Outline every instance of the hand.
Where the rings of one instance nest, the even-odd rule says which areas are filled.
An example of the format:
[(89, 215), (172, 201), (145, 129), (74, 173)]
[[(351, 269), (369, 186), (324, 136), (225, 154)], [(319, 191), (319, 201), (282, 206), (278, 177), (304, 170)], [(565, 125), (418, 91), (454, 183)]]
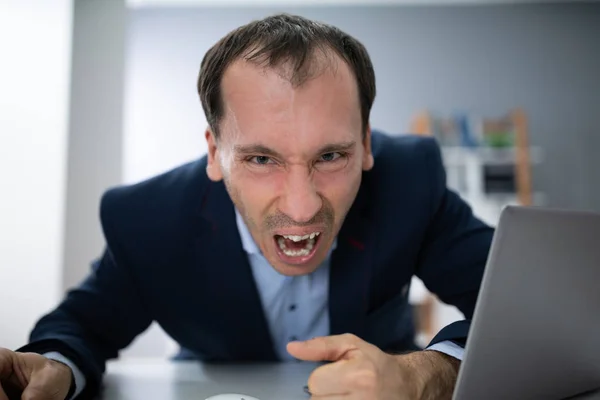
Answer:
[(303, 342), (290, 342), (287, 349), (292, 356), (305, 361), (334, 361), (319, 367), (309, 376), (308, 385), (313, 399), (342, 400), (371, 400), (451, 399), (457, 374), (457, 365), (440, 353), (433, 351), (421, 351), (403, 355), (391, 355), (351, 334), (322, 337)]
[(70, 389), (73, 377), (69, 367), (61, 363), (48, 359), (42, 355), (31, 353), (20, 353), (0, 348), (0, 400), (8, 400), (14, 398), (25, 400), (64, 400)]

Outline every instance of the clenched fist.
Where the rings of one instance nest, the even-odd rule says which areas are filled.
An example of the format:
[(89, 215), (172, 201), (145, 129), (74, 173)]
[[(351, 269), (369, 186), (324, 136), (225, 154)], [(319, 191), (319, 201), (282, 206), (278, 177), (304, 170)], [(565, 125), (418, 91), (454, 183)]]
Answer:
[(69, 392), (73, 377), (69, 367), (61, 363), (48, 359), (41, 355), (33, 353), (20, 353), (0, 348), (0, 400), (7, 400), (15, 398), (26, 400), (64, 400)]
[(435, 351), (420, 351), (404, 355), (393, 355), (385, 353), (377, 347), (362, 340), (354, 335), (343, 335), (320, 337), (303, 342), (290, 342), (286, 350), (293, 356), (304, 361), (333, 361), (314, 370), (308, 381), (308, 387), (313, 399), (342, 400), (395, 400), (450, 399), (457, 376), (459, 361)]

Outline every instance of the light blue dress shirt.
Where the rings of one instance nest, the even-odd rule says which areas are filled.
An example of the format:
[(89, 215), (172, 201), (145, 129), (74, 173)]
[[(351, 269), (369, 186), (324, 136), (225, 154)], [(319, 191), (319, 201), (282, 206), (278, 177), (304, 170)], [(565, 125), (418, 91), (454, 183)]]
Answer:
[(243, 248), (247, 254), (254, 278), (256, 282), (277, 355), (282, 360), (294, 360), (287, 351), (286, 346), (289, 341), (300, 340), (306, 340), (319, 336), (327, 336), (329, 332), (328, 294), (329, 280), (329, 258), (337, 243), (335, 243), (321, 266), (311, 274), (292, 277), (282, 275), (273, 268), (262, 254), (252, 237), (240, 214), (236, 211), (236, 220)]
[[(320, 267), (311, 274), (292, 277), (282, 275), (272, 268), (254, 241), (240, 214), (236, 210), (236, 220), (243, 248), (247, 254), (254, 278), (256, 282), (261, 300), (275, 348), (276, 353), (282, 361), (295, 360), (286, 350), (287, 342), (295, 340), (306, 340), (316, 337), (329, 335), (328, 291), (329, 284), (330, 256), (336, 245), (335, 241), (326, 259)], [(85, 388), (85, 377), (75, 365), (61, 354), (53, 352), (45, 354), (46, 357), (65, 363), (72, 369), (76, 386), (75, 397)], [(444, 341), (429, 347), (425, 350), (436, 350), (462, 360), (464, 349), (450, 341)]]
[[(281, 360), (293, 360), (286, 349), (287, 342), (294, 340), (306, 340), (319, 336), (329, 336), (328, 294), (330, 263), (330, 256), (336, 246), (335, 241), (328, 255), (319, 268), (309, 275), (290, 277), (279, 274), (267, 261), (254, 241), (240, 214), (236, 210), (236, 220), (243, 247), (248, 256), (254, 278), (258, 288), (273, 340), (276, 352)], [(443, 341), (427, 348), (427, 350), (436, 350), (462, 360), (464, 349), (450, 341)]]

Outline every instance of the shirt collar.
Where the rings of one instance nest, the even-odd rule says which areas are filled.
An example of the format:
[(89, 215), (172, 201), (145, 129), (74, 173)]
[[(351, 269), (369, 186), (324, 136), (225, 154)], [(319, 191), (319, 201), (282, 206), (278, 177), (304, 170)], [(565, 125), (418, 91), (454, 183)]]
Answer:
[(235, 211), (236, 215), (236, 221), (242, 244), (243, 248), (249, 255), (256, 254), (260, 254), (260, 250), (253, 239), (250, 232), (237, 208)]
[[(235, 211), (236, 215), (236, 222), (240, 236), (242, 244), (243, 249), (250, 255), (257, 254), (261, 254), (260, 250), (253, 239), (251, 234), (240, 213), (236, 207)], [(336, 248), (337, 244), (337, 237), (333, 243), (329, 252), (328, 257), (330, 256), (332, 251)]]

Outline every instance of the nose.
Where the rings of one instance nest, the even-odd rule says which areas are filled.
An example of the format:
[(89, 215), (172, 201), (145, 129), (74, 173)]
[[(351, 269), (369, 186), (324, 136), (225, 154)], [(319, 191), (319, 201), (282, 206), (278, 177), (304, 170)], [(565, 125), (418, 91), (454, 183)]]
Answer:
[(285, 214), (296, 222), (301, 223), (305, 223), (311, 220), (318, 212), (322, 206), (322, 199), (316, 189), (312, 178), (309, 172), (305, 168), (299, 167), (288, 171), (286, 179), (285, 192), (282, 197), (279, 205), (280, 211)]

